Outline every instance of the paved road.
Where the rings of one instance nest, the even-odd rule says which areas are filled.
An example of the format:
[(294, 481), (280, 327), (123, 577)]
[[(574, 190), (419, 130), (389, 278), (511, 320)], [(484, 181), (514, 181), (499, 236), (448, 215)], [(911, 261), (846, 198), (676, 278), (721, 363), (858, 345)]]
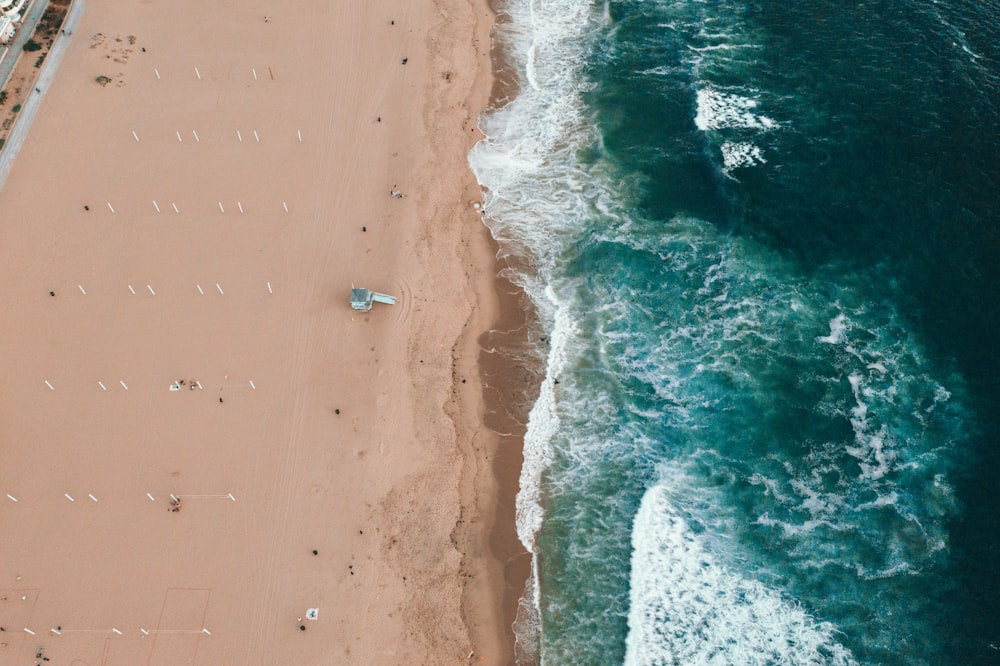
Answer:
[(47, 7), (48, 0), (35, 0), (28, 9), (23, 22), (18, 27), (14, 38), (7, 46), (10, 51), (0, 65), (0, 82), (6, 82), (14, 67), (22, 50), (24, 44), (34, 33), (35, 27)]
[[(85, 7), (85, 0), (74, 0), (66, 17), (63, 28), (65, 34), (57, 35), (52, 47), (42, 66), (35, 84), (38, 91), (30, 91), (0, 154), (0, 188), (2, 188), (17, 155), (25, 139), (46, 91), (52, 82)], [(29, 17), (21, 27), (25, 40), (33, 34), (35, 24), (47, 5), (48, 0), (36, 0), (29, 13)], [(13, 64), (16, 54), (12, 51), (1, 65), (6, 66), (9, 59)], [(35, 21), (27, 28), (30, 15), (35, 15)], [(23, 35), (20, 31), (15, 41)], [(30, 53), (25, 57), (31, 57)]]

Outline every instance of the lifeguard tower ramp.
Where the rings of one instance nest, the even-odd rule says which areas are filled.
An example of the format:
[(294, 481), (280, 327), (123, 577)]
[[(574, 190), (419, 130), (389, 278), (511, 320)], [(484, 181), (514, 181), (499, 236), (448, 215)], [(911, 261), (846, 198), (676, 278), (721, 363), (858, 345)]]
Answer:
[(372, 309), (373, 302), (377, 302), (390, 305), (396, 304), (396, 298), (392, 296), (376, 292), (363, 288), (352, 288), (350, 296), (351, 306), (353, 309), (366, 312)]

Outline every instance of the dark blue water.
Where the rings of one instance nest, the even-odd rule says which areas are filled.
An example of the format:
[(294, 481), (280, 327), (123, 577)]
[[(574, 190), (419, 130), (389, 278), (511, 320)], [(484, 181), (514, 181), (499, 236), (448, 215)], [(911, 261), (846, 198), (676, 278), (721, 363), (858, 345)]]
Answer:
[(547, 335), (547, 375), (529, 427), (519, 509), (519, 533), (535, 554), (534, 615), (520, 626), (527, 653), (551, 664), (988, 663), (1000, 657), (997, 515), (1000, 356), (998, 182), (1000, 178), (1000, 4), (989, 2), (710, 2), (511, 0), (499, 7), (511, 16), (497, 38), (521, 75), (519, 97), (482, 118), (488, 139), (469, 158), (487, 192), (486, 221), (516, 263)]

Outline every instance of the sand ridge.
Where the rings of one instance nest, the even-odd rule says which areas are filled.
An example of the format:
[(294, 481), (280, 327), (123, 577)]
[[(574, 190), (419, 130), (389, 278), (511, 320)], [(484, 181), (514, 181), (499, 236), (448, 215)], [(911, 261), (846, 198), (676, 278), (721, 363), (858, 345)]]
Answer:
[[(463, 616), (498, 620), (493, 597), (472, 615), (461, 606), (463, 585), (484, 570), (487, 554), (467, 552), (480, 537), (461, 526), (477, 513), (471, 443), (481, 407), (476, 375), (476, 353), (468, 343), (495, 318), (491, 255), (473, 202), (480, 195), (464, 160), (489, 88), (489, 12), (482, 5), (458, 0), (327, 3), (123, 3), (91, 0), (0, 196), (0, 265), (5, 279), (0, 336), (9, 382), (0, 391), (0, 494), (4, 535), (0, 550), (0, 612), (5, 628), (0, 663), (21, 663), (41, 649), (55, 664), (502, 663), (506, 658), (502, 628), (463, 623)], [(351, 283), (395, 295), (400, 302), (358, 314), (346, 302)], [(317, 621), (302, 619), (310, 606), (321, 609)]]

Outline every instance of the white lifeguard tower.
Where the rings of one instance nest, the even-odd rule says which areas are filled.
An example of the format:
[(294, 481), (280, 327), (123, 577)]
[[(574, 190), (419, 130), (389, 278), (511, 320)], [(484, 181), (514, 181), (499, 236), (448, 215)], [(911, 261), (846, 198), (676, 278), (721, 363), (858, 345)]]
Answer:
[(350, 297), (351, 306), (353, 309), (366, 312), (372, 309), (373, 302), (378, 302), (390, 305), (396, 304), (396, 298), (392, 296), (376, 292), (363, 288), (356, 288), (352, 286)]

